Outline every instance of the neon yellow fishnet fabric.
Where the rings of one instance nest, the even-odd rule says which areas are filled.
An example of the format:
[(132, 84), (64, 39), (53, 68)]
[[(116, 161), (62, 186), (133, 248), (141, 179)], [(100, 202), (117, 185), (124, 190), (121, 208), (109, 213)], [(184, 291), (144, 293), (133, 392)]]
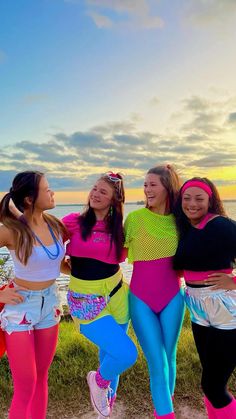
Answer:
[(153, 260), (173, 256), (176, 251), (178, 241), (177, 236), (177, 232), (173, 215), (162, 215), (156, 214), (146, 208), (142, 208), (131, 213), (127, 216), (125, 223), (125, 245), (128, 249), (128, 259), (129, 263), (133, 263), (135, 261), (144, 261)]

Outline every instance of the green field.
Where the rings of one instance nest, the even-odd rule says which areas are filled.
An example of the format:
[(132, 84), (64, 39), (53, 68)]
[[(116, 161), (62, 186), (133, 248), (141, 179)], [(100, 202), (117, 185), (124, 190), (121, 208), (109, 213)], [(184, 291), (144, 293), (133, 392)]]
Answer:
[[(81, 335), (75, 329), (73, 322), (69, 321), (62, 321), (60, 325), (60, 334), (57, 352), (50, 370), (49, 379), (49, 387), (50, 391), (49, 398), (49, 411), (58, 412), (48, 416), (52, 418), (56, 415), (57, 419), (67, 417), (66, 414), (74, 414), (79, 416), (83, 412), (90, 411), (88, 391), (86, 380), (86, 375), (89, 370), (97, 368), (97, 349)], [(177, 380), (175, 396), (175, 404), (182, 403), (195, 407), (199, 407), (202, 397), (200, 386), (200, 381), (201, 369), (193, 341), (190, 327), (188, 313), (186, 315), (180, 338), (178, 350), (177, 371)], [(139, 347), (139, 357), (137, 362), (134, 367), (121, 376), (118, 399), (122, 400), (129, 409), (129, 417), (143, 417), (138, 412), (151, 415), (152, 409), (152, 405), (150, 397), (148, 376), (146, 362)], [(0, 404), (2, 412), (6, 412), (9, 405), (12, 393), (12, 388), (11, 379), (7, 359), (4, 355), (0, 362)], [(235, 392), (236, 386), (236, 373), (230, 383), (231, 390)], [(130, 334), (137, 344), (137, 342), (131, 327)], [(62, 412), (66, 412), (64, 417)]]

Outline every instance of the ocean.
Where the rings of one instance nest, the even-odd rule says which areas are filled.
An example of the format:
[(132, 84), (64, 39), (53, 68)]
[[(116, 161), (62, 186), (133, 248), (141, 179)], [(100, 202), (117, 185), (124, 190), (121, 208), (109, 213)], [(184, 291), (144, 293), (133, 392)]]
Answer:
[[(59, 205), (50, 212), (59, 218), (62, 218), (63, 216), (72, 212), (79, 212), (83, 211), (84, 205)], [(57, 281), (60, 294), (61, 303), (64, 304), (66, 303), (66, 294), (68, 283), (69, 278), (67, 275), (61, 274)], [(236, 200), (234, 201), (225, 201), (224, 204), (227, 213), (230, 218), (236, 220)], [(132, 266), (125, 261), (121, 265), (125, 278), (129, 282), (131, 277), (132, 271)], [(142, 207), (144, 205), (140, 205), (131, 203), (125, 205), (125, 209), (124, 214), (126, 218), (128, 213), (134, 210)], [(0, 258), (5, 255), (9, 255), (7, 248), (0, 248)], [(12, 268), (12, 262), (10, 258), (8, 262), (8, 267)]]
[[(75, 204), (68, 204), (64, 205), (58, 205), (52, 210), (50, 212), (59, 218), (60, 218), (69, 213), (74, 212), (82, 212), (84, 207), (83, 205)], [(224, 201), (224, 206), (229, 217), (236, 220), (236, 200), (231, 200), (233, 201)], [(124, 216), (126, 217), (130, 212), (139, 208), (142, 208), (143, 205), (141, 203), (140, 205), (135, 203), (129, 203), (125, 205), (124, 210)]]

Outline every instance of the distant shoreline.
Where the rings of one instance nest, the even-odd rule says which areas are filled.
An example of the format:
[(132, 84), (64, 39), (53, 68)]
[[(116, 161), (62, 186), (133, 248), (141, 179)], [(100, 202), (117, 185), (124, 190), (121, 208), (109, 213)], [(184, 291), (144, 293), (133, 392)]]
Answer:
[[(64, 204), (56, 204), (56, 207), (73, 206), (86, 206), (86, 204), (82, 203), (68, 203)], [(133, 202), (126, 202), (125, 205), (144, 205), (145, 202), (143, 201), (137, 201)]]
[[(67, 203), (63, 204), (59, 204), (55, 205), (58, 207), (73, 206), (84, 206), (87, 204), (81, 203)], [(145, 201), (136, 201), (132, 202), (126, 202), (125, 205), (144, 205), (145, 203)], [(225, 203), (231, 203), (231, 202), (235, 203), (236, 201), (236, 199), (228, 199), (224, 200), (221, 200)]]

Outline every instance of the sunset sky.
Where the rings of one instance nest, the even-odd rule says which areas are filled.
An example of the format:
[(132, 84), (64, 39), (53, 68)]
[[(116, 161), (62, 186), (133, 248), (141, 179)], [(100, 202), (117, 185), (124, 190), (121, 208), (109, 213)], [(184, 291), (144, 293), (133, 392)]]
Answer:
[(183, 179), (194, 176), (207, 176), (217, 184), (223, 198), (229, 199), (236, 198), (236, 57), (235, 49), (236, 29), (236, 0), (0, 0), (0, 25), (1, 29), (0, 48), (0, 191), (7, 191), (16, 172), (27, 170), (41, 170), (46, 173), (52, 188), (56, 190), (57, 203), (70, 202), (75, 203), (85, 199), (87, 192), (97, 177), (108, 170), (119, 171), (124, 174), (128, 200), (143, 199), (142, 187), (144, 174), (149, 168), (161, 163), (174, 163)]

